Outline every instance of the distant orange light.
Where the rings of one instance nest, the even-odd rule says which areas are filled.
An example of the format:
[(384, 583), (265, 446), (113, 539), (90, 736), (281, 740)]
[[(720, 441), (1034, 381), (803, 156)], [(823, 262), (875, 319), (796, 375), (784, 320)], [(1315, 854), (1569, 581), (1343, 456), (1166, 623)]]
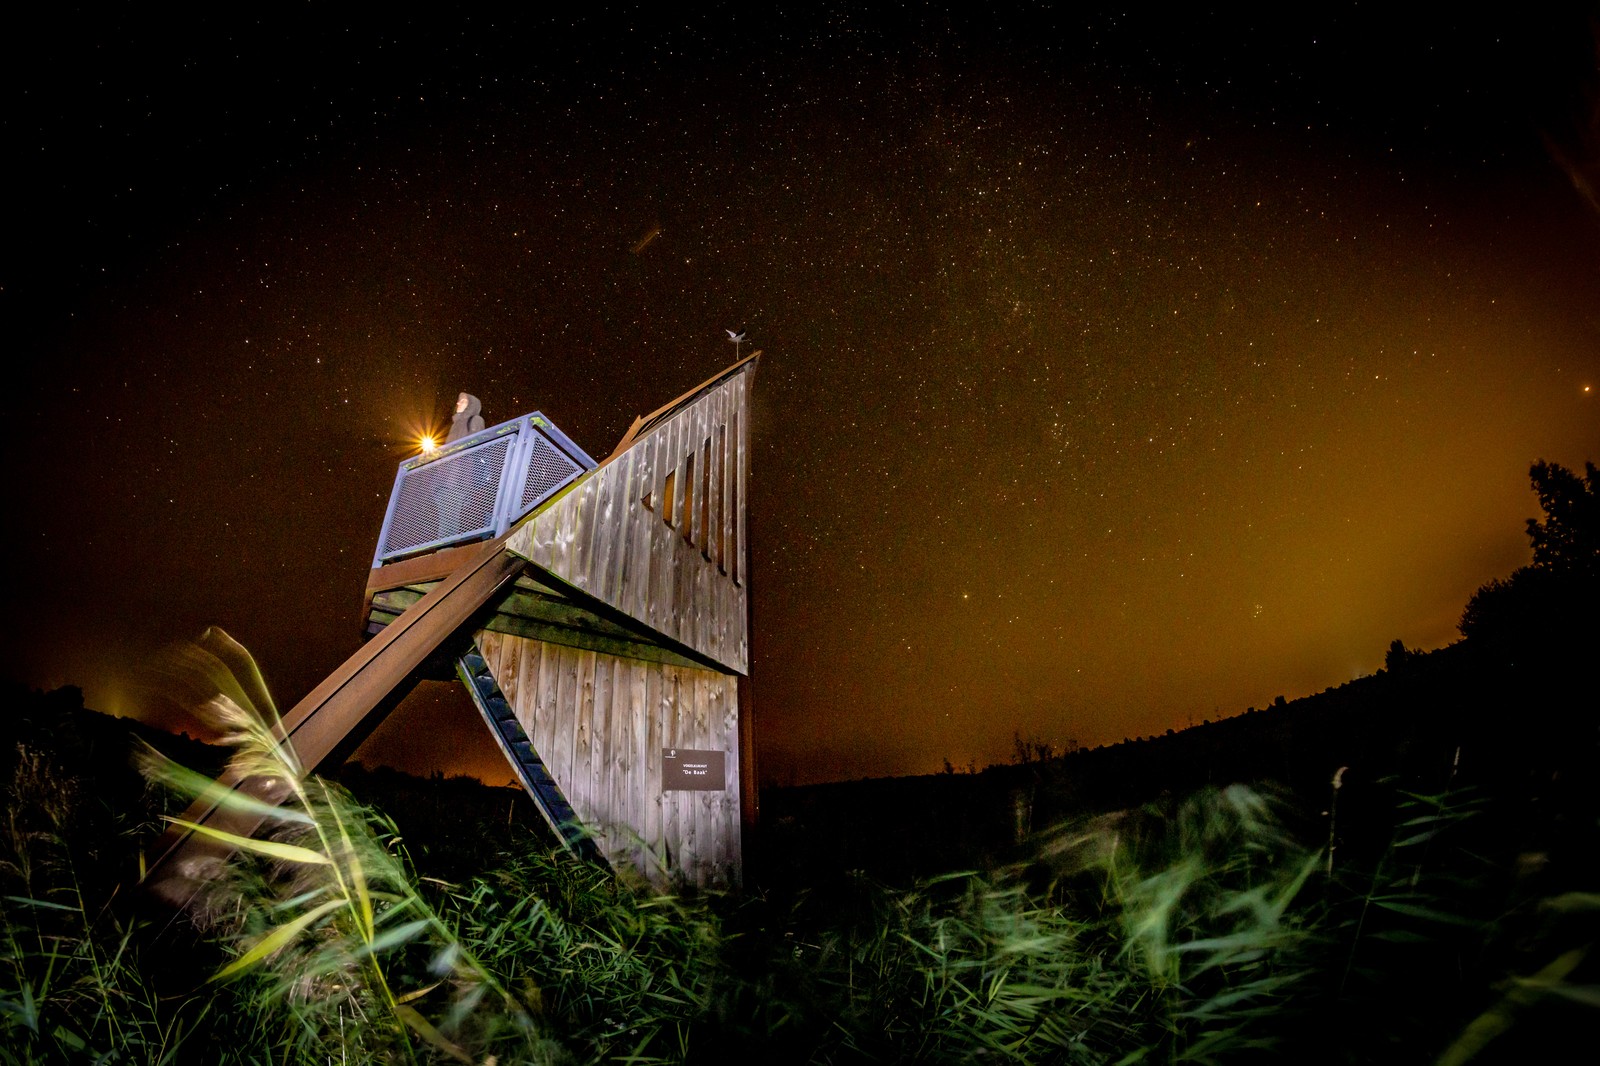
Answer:
[(425, 454), (431, 454), (437, 449), (438, 444), (434, 437), (430, 435), (425, 435), (420, 440), (421, 451)]

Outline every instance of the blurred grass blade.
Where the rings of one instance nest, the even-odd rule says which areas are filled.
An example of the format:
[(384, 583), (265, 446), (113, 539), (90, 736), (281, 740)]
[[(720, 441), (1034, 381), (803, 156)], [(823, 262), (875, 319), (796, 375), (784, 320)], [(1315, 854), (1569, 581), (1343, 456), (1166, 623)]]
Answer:
[(342, 898), (328, 901), (288, 923), (274, 929), (259, 941), (248, 951), (213, 975), (211, 981), (222, 981), (240, 973), (284, 947), (321, 918), (346, 905)]
[(413, 1008), (405, 1004), (399, 1004), (394, 1007), (395, 1014), (410, 1028), (434, 1047), (458, 1061), (471, 1064), (472, 1060), (462, 1048), (449, 1040)]
[(1543, 909), (1566, 913), (1600, 910), (1600, 894), (1583, 892), (1567, 892), (1548, 899), (1540, 903)]
[(152, 776), (187, 796), (213, 803), (223, 808), (278, 821), (307, 825), (313, 824), (311, 817), (299, 809), (266, 802), (235, 788), (224, 785), (208, 776), (182, 766), (147, 744), (142, 765), (148, 776)]
[(1587, 948), (1578, 948), (1567, 952), (1551, 962), (1530, 978), (1519, 979), (1501, 999), (1471, 1022), (1436, 1061), (1436, 1066), (1462, 1066), (1478, 1055), (1491, 1041), (1511, 1029), (1518, 1013), (1524, 1008), (1541, 998), (1544, 992), (1557, 985), (1580, 964), (1587, 953)]
[(11, 903), (36, 908), (58, 910), (73, 913), (79, 913), (79, 908), (75, 907), (32, 898), (8, 895), (1, 898)]
[(346, 861), (345, 865), (354, 886), (354, 893), (359, 904), (363, 935), (370, 939), (375, 927), (373, 902), (369, 890), (365, 869), (360, 857), (353, 845), (345, 821), (341, 816), (338, 804), (333, 802), (325, 783), (319, 782), (327, 811), (336, 824)]
[(359, 959), (380, 953), (390, 948), (413, 939), (432, 925), (432, 919), (423, 918), (411, 921), (388, 931), (357, 948), (351, 958)]
[(1450, 913), (1389, 897), (1374, 897), (1372, 901), (1377, 907), (1407, 916), (1447, 924), (1472, 927), (1479, 924), (1475, 919)]
[(237, 694), (255, 708), (268, 725), (277, 724), (278, 713), (273, 699), (257, 664), (248, 650), (218, 626), (210, 626), (197, 642), (228, 668), (227, 676), (234, 680)]
[(320, 852), (302, 846), (238, 835), (204, 825), (169, 816), (164, 820), (227, 843), (238, 849), (284, 861), (308, 865), (331, 865), (332, 861)]

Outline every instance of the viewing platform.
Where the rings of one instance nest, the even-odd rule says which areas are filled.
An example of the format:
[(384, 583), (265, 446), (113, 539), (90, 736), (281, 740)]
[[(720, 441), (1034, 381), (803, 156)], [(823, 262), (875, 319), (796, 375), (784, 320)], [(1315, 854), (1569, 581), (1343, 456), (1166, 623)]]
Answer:
[(503, 534), (526, 515), (598, 464), (540, 412), (536, 412), (491, 427), (400, 463), (372, 562), (375, 568), (414, 555)]

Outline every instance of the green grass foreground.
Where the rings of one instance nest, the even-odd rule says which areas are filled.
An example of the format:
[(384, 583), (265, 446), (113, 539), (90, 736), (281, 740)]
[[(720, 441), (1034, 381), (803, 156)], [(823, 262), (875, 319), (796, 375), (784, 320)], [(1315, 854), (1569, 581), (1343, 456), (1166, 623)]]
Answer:
[[(1237, 785), (1061, 827), (1037, 837), (1030, 862), (984, 873), (955, 873), (896, 889), (850, 873), (743, 895), (664, 895), (531, 843), (453, 884), (416, 875), (391, 823), (332, 784), (308, 778), (268, 841), (251, 845), (207, 894), (196, 929), (136, 918), (127, 882), (105, 870), (150, 837), (149, 820), (99, 825), (91, 784), (31, 749), (16, 752), (0, 849), (5, 935), (0, 967), (0, 1063), (783, 1062), (1525, 1062), (1584, 1044), (1600, 999), (1591, 959), (1600, 895), (1551, 878), (1567, 843), (1593, 844), (1595, 828), (1461, 784), (1428, 795), (1396, 787), (1384, 839), (1347, 844), (1333, 854), (1285, 827), (1317, 823), (1261, 791)], [(234, 735), (244, 758), (276, 758), (245, 715)], [(1524, 842), (1542, 836), (1554, 848), (1530, 853)], [(167, 764), (168, 780), (197, 783)]]

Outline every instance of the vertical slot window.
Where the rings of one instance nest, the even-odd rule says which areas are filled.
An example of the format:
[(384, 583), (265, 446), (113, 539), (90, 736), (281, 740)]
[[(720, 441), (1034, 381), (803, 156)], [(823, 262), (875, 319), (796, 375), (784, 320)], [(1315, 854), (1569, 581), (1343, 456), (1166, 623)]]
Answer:
[(693, 524), (695, 516), (694, 484), (695, 480), (695, 456), (692, 451), (686, 458), (684, 470), (685, 474), (682, 494), (683, 498), (683, 511), (680, 529), (686, 541), (693, 543)]
[(711, 448), (711, 438), (707, 437), (702, 445), (701, 454), (701, 476), (699, 506), (699, 515), (696, 544), (700, 547), (704, 558), (709, 559), (712, 540), (710, 523), (713, 515), (712, 498), (715, 485), (712, 479)]
[(715, 476), (717, 489), (713, 536), (716, 565), (721, 573), (727, 574), (726, 557), (727, 524), (729, 513), (727, 506), (727, 473), (728, 467), (726, 451), (727, 445), (726, 424), (717, 428), (715, 448), (716, 464)]
[[(740, 474), (742, 469), (743, 455), (731, 454), (729, 458), (730, 465), (729, 490), (730, 538), (728, 570), (736, 585), (742, 584), (741, 561), (742, 545), (740, 534), (741, 498)], [(737, 448), (740, 441), (740, 413), (736, 410), (733, 416), (731, 437), (732, 447)]]

